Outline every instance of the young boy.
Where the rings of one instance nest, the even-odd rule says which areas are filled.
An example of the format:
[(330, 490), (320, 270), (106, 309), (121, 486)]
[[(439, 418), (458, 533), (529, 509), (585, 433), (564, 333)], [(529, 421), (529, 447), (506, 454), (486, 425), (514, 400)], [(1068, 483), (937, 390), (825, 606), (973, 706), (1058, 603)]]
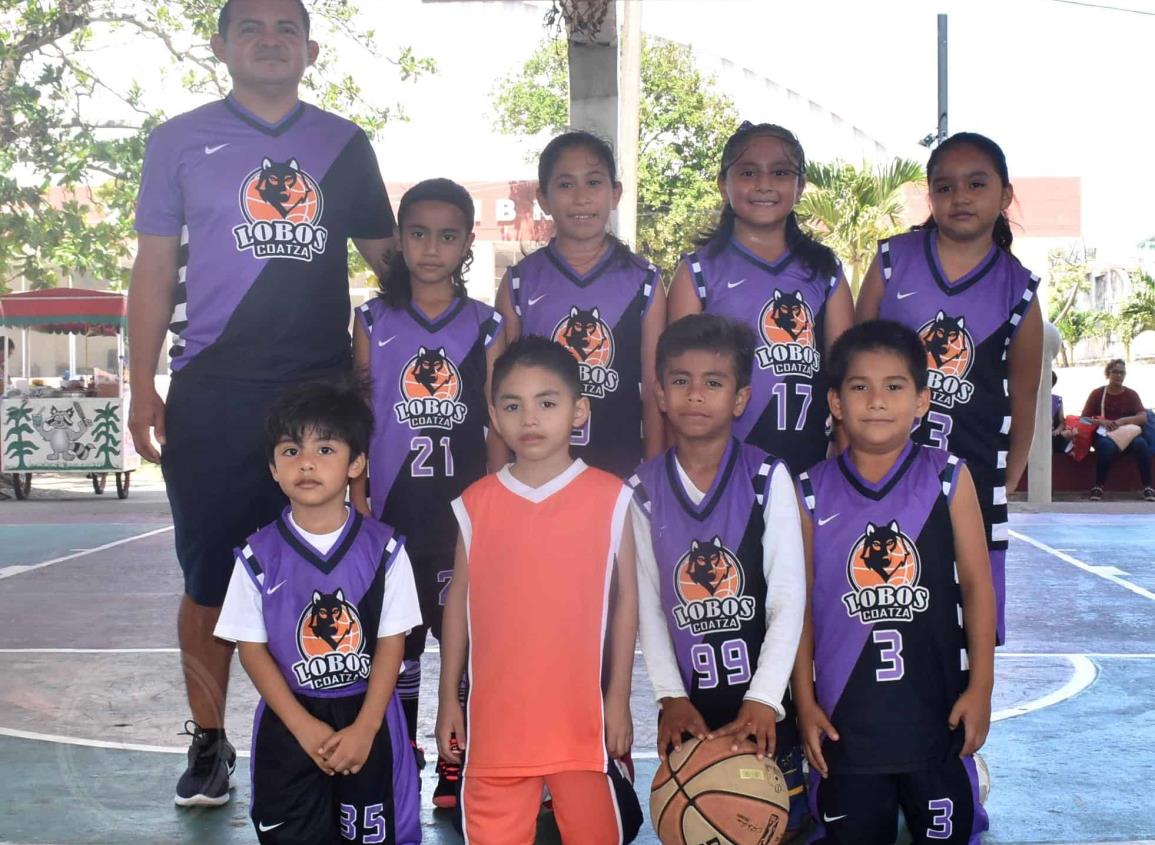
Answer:
[(266, 423), (266, 447), (272, 475), (291, 502), (281, 517), (252, 536), (237, 558), (215, 635), (238, 643), (241, 662), (261, 696), (253, 726), (251, 817), (262, 843), (421, 842), (417, 770), (395, 686), (407, 631), (422, 624), (412, 570), (400, 536), (384, 524), (365, 518), (344, 504), (348, 480), (362, 472), (373, 420), (370, 410), (353, 386), (313, 384), (294, 389), (275, 404)]
[(810, 842), (891, 845), (896, 839), (900, 806), (915, 842), (978, 843), (988, 821), (979, 799), (974, 753), (986, 739), (990, 721), (995, 629), (994, 592), (979, 503), (970, 474), (961, 461), (945, 451), (910, 443), (912, 424), (928, 410), (927, 357), (917, 333), (895, 322), (874, 320), (850, 329), (835, 343), (829, 359), (830, 407), (849, 438), (849, 449), (800, 475), (799, 485), (806, 507), (802, 522), (813, 560), (808, 572), (810, 600), (792, 683), (806, 755), (811, 763), (810, 807), (820, 830)]
[[(589, 411), (576, 360), (564, 347), (543, 337), (527, 336), (514, 342), (494, 363), (489, 414), (494, 427), (515, 455), (515, 462), (470, 486), (453, 504), (460, 527), (454, 573), (444, 608), (437, 741), (440, 754), (464, 766), (461, 804), (466, 840), (473, 845), (531, 845), (544, 785), (549, 787), (561, 836), (568, 845), (607, 845), (632, 841), (642, 823), (639, 802), (615, 762), (631, 748), (632, 732), (629, 698), (637, 615), (633, 539), (625, 524), (631, 493), (618, 478), (570, 457), (570, 432), (583, 426)], [(468, 652), (470, 690), (467, 718), (457, 695)]]
[[(782, 701), (793, 663), (802, 624), (805, 593), (803, 548), (798, 504), (787, 466), (758, 448), (736, 441), (731, 429), (748, 402), (755, 341), (752, 329), (715, 314), (696, 314), (673, 322), (662, 335), (657, 346), (658, 402), (674, 434), (675, 447), (641, 465), (630, 482), (635, 492), (632, 515), (637, 554), (642, 649), (659, 704), (658, 753), (664, 758), (671, 747), (680, 748), (684, 734), (720, 736), (753, 737), (760, 754), (775, 755), (778, 723), (784, 716)], [(785, 760), (780, 765), (794, 773), (799, 796), (802, 791), (801, 766)]]

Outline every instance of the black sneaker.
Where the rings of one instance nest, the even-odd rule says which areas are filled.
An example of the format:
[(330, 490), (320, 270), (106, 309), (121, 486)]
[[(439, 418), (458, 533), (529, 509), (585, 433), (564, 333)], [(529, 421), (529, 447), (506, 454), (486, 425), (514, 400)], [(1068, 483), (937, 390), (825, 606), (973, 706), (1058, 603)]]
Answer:
[(457, 807), (458, 801), (458, 794), (461, 777), (461, 767), (439, 757), (436, 767), (438, 781), (432, 796), (432, 802), (435, 807), (445, 809), (452, 809)]
[(174, 800), (176, 805), (184, 807), (203, 806), (220, 806), (229, 802), (236, 764), (236, 752), (221, 731), (207, 732), (190, 719), (185, 724), (182, 735), (192, 736), (188, 754), (188, 766), (179, 780)]

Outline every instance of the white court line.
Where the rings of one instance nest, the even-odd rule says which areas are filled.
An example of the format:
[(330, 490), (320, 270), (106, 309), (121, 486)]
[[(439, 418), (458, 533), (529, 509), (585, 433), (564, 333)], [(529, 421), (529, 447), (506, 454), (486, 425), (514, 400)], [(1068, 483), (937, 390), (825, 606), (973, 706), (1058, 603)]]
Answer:
[(20, 574), (40, 569), (59, 563), (71, 560), (165, 532), (173, 530), (173, 525), (118, 540), (96, 547), (35, 564), (25, 565), (16, 565), (0, 568), (0, 580)]
[(1062, 702), (1076, 695), (1094, 683), (1098, 675), (1098, 668), (1094, 662), (1084, 655), (1066, 655), (1066, 659), (1071, 663), (1074, 670), (1072, 677), (1060, 688), (1048, 694), (1012, 707), (997, 711), (991, 714), (991, 723), (1028, 714)]
[(1120, 570), (1112, 566), (1092, 566), (1066, 553), (1019, 532), (1011, 530), (1010, 535), (1054, 556), (1063, 561), (1087, 572), (1123, 587), (1147, 599), (1155, 601), (1155, 593), (1137, 585), (1121, 577)]

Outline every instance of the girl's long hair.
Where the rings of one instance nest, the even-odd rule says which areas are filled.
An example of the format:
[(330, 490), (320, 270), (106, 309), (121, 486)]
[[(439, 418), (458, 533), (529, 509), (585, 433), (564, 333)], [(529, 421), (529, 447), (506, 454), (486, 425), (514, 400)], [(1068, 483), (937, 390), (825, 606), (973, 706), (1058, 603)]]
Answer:
[[(798, 139), (792, 132), (776, 124), (756, 124), (746, 121), (732, 134), (725, 144), (718, 179), (723, 180), (727, 172), (754, 137), (767, 136), (778, 138), (782, 142), (804, 182), (806, 169), (805, 153)], [(785, 225), (785, 239), (788, 250), (815, 274), (827, 278), (838, 275), (839, 263), (835, 253), (801, 228), (796, 213), (792, 210), (787, 217)], [(718, 223), (712, 230), (702, 233), (694, 243), (709, 255), (716, 255), (732, 238), (737, 216), (728, 200), (720, 211)]]
[[(459, 209), (465, 217), (467, 235), (473, 232), (475, 211), (472, 198), (465, 188), (449, 179), (438, 178), (422, 181), (415, 185), (404, 194), (398, 207), (397, 222), (398, 233), (402, 230), (406, 214), (416, 202), (433, 201), (448, 203)], [(410, 273), (400, 249), (390, 263), (384, 276), (379, 279), (380, 287), (379, 297), (392, 309), (403, 309), (412, 299), (412, 286)], [(451, 275), (455, 296), (464, 298), (467, 294), (464, 278), (473, 261), (472, 246), (465, 254), (461, 262)]]

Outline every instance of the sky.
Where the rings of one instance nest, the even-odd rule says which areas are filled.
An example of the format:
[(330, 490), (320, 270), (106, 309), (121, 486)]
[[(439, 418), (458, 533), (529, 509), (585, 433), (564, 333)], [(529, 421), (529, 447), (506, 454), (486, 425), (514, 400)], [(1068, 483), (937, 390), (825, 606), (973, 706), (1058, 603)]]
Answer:
[[(936, 14), (949, 15), (949, 129), (987, 133), (1004, 147), (1014, 176), (1081, 176), (1085, 244), (1127, 262), (1139, 241), (1155, 234), (1155, 169), (1150, 162), (1155, 134), (1151, 48), (1155, 45), (1155, 0), (1109, 0), (1132, 12), (1054, 0), (797, 0), (625, 0), (641, 3), (644, 32), (691, 45), (706, 63), (724, 59), (793, 90), (848, 120), (903, 156), (926, 157), (916, 141), (935, 129), (937, 86)], [(532, 177), (533, 167), (526, 162), (538, 143), (494, 134), (490, 94), (498, 78), (517, 70), (545, 35), (542, 18), (548, 2), (360, 0), (363, 25), (375, 30), (384, 56), (405, 45), (438, 61), (439, 73), (403, 87), (387, 64), (343, 47), (342, 63), (360, 81), (370, 99), (403, 102), (412, 120), (387, 126), (377, 144), (386, 180), (399, 182), (443, 174), (465, 181)], [(170, 113), (198, 104), (196, 98), (174, 96), (179, 76), (167, 71), (163, 87), (156, 84), (155, 64), (124, 48), (123, 38), (98, 54), (95, 63), (112, 74), (130, 79), (146, 68), (151, 91), (160, 89)], [(746, 94), (737, 104), (742, 118), (775, 121), (774, 108)]]

